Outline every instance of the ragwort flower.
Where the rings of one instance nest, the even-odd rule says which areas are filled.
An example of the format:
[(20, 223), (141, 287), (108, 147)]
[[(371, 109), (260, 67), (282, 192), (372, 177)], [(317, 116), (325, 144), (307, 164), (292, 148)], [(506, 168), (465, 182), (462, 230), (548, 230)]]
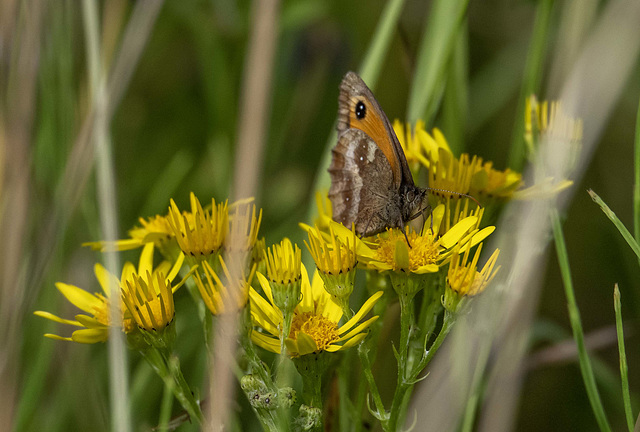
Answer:
[(356, 242), (356, 233), (352, 230), (352, 237), (344, 242), (336, 236), (333, 226), (338, 223), (331, 220), (328, 234), (322, 233), (318, 227), (308, 231), (309, 242), (304, 241), (315, 262), (320, 275), (324, 282), (325, 289), (331, 295), (334, 302), (340, 306), (347, 317), (351, 317), (351, 311), (349, 307), (349, 299), (354, 287), (355, 272), (357, 263), (357, 257), (355, 248)]
[(245, 273), (244, 268), (244, 264), (239, 263), (232, 259), (229, 267), (225, 262), (221, 256), (219, 256), (220, 266), (223, 272), (217, 272), (210, 266), (208, 262), (203, 262), (203, 272), (204, 280), (200, 275), (200, 271), (196, 272), (194, 278), (205, 304), (212, 314), (216, 315), (231, 311), (236, 311), (242, 308), (246, 304), (248, 296), (248, 289), (252, 282), (256, 267), (254, 264), (248, 277)]
[(141, 217), (139, 220), (140, 226), (135, 227), (128, 231), (129, 238), (112, 241), (85, 242), (81, 246), (88, 246), (95, 250), (103, 252), (131, 250), (142, 247), (146, 244), (152, 242), (162, 252), (165, 257), (173, 256), (178, 254), (171, 254), (172, 250), (176, 249), (175, 236), (173, 231), (169, 223), (168, 216), (156, 215), (146, 219)]
[(229, 228), (228, 223), (229, 215), (227, 201), (217, 204), (213, 198), (211, 208), (205, 210), (192, 192), (190, 196), (191, 213), (181, 213), (172, 198), (170, 206), (168, 220), (180, 248), (186, 255), (193, 258), (194, 264), (206, 260), (213, 264), (223, 245)]
[[(361, 323), (362, 318), (367, 314), (382, 295), (382, 290), (369, 298), (355, 315), (340, 327), (338, 323), (343, 315), (342, 309), (331, 300), (331, 296), (324, 289), (322, 280), (316, 272), (310, 285), (307, 272), (303, 264), (301, 268), (302, 276), (301, 282), (302, 300), (295, 308), (291, 328), (285, 339), (288, 354), (293, 358), (323, 351), (335, 352), (354, 346), (366, 336), (365, 330), (379, 317), (375, 316)], [(259, 282), (267, 298), (263, 298), (257, 291), (251, 288), (250, 292), (251, 312), (254, 324), (259, 329), (254, 329), (251, 335), (252, 340), (258, 345), (269, 351), (281, 353), (280, 337), (283, 330), (283, 315), (275, 305), (270, 283), (263, 275), (258, 273)]]
[(466, 297), (472, 297), (481, 293), (493, 279), (496, 275), (500, 267), (494, 269), (500, 250), (496, 249), (483, 267), (481, 271), (477, 271), (477, 265), (482, 248), (482, 244), (479, 245), (470, 263), (469, 261), (471, 246), (465, 246), (463, 255), (461, 252), (461, 247), (457, 246), (453, 252), (450, 265), (447, 276), (447, 285), (443, 302), (444, 305), (447, 310), (454, 313), (458, 311), (462, 305), (461, 301)]
[[(122, 328), (125, 333), (129, 333), (135, 329), (135, 323), (133, 318), (126, 308), (124, 303), (117, 294), (123, 289), (128, 289), (128, 283), (134, 283), (138, 277), (142, 277), (146, 282), (150, 278), (157, 278), (159, 274), (166, 275), (173, 278), (182, 264), (183, 256), (179, 257), (173, 268), (170, 262), (164, 261), (154, 269), (153, 264), (154, 243), (148, 243), (144, 248), (141, 254), (138, 269), (129, 261), (124, 264), (120, 280), (110, 273), (99, 263), (94, 266), (94, 272), (103, 292), (92, 294), (76, 286), (64, 283), (55, 283), (58, 290), (74, 305), (88, 314), (77, 314), (74, 320), (63, 319), (45, 311), (35, 311), (35, 315), (43, 317), (59, 323), (67, 324), (83, 328), (73, 332), (71, 337), (62, 337), (57, 335), (47, 334), (45, 336), (53, 339), (71, 341), (82, 343), (92, 343), (103, 342), (108, 339), (109, 327), (113, 325)], [(123, 316), (123, 322), (116, 324), (111, 323), (110, 312), (110, 304), (114, 296), (113, 292), (114, 288)], [(164, 279), (170, 283), (171, 279)]]

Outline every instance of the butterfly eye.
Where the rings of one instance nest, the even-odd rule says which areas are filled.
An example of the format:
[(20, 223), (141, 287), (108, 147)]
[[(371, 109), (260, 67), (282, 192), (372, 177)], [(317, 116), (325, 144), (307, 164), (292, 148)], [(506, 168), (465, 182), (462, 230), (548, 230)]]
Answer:
[(365, 104), (361, 101), (359, 101), (356, 106), (355, 111), (356, 117), (361, 120), (362, 119), (366, 116), (366, 108)]
[(412, 190), (408, 190), (406, 194), (406, 198), (407, 202), (412, 202), (414, 200), (415, 196), (414, 192)]

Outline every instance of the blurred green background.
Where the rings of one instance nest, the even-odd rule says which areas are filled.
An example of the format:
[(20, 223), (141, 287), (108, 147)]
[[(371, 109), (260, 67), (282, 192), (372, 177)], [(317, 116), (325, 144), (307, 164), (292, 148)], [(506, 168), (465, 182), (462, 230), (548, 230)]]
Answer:
[[(80, 244), (101, 238), (94, 172), (82, 192), (78, 207), (65, 210), (60, 188), (84, 186), (63, 184), (64, 171), (88, 111), (88, 78), (83, 18), (79, 1), (62, 0), (48, 3), (42, 18), (29, 153), (30, 204), (24, 258), (26, 277), (17, 359), (16, 430), (34, 431), (109, 430), (106, 345), (87, 346), (44, 339), (41, 334), (70, 331), (31, 315), (37, 308), (71, 318), (77, 311), (58, 294), (53, 283), (64, 280), (92, 291), (99, 290), (91, 268), (101, 257)], [(247, 46), (252, 28), (251, 2), (223, 0), (199, 1), (167, 1), (162, 8), (121, 102), (117, 107), (111, 125), (120, 236), (137, 223), (137, 218), (165, 213), (171, 197), (182, 208), (187, 208), (190, 190), (203, 201), (228, 199), (230, 193)], [(376, 0), (353, 2), (318, 0), (290, 0), (281, 2), (264, 156), (257, 199), (264, 212), (262, 231), (268, 245), (287, 236), (301, 244), (302, 232), (296, 224), (306, 218), (314, 199), (314, 186), (335, 121), (339, 82), (347, 70), (359, 70), (387, 2)], [(633, 146), (640, 85), (637, 66), (609, 117), (595, 153), (566, 216), (565, 231), (578, 302), (586, 334), (614, 328), (613, 285), (618, 282), (622, 293), (632, 393), (640, 387), (639, 356), (636, 322), (640, 309), (637, 259), (585, 191), (592, 187), (631, 230), (633, 226)], [(452, 107), (446, 95), (430, 127), (440, 127), (456, 152), (466, 151), (493, 161), (498, 169), (507, 167), (535, 18), (543, 2), (491, 0), (470, 3), (446, 78), (458, 81), (461, 103)], [(515, 429), (521, 431), (597, 430), (574, 354), (556, 360), (537, 356), (541, 351), (558, 353), (553, 344), (571, 339), (566, 303), (553, 247), (550, 251), (531, 348)], [(408, 0), (404, 6), (375, 85), (375, 95), (390, 119), (404, 119), (420, 43), (430, 12), (430, 2)], [(615, 431), (624, 428), (615, 331), (595, 350), (596, 374), (609, 418)], [(137, 429), (155, 424), (162, 383), (137, 356), (131, 356), (132, 413)], [(189, 300), (183, 296), (177, 300), (179, 334), (185, 335), (177, 346), (190, 382), (201, 383), (203, 366), (200, 328)], [(103, 47), (108, 64), (112, 60), (135, 2), (111, 0), (99, 3), (102, 32), (113, 41)], [(557, 98), (557, 89), (550, 83), (561, 13), (569, 2), (544, 2), (551, 6), (538, 91), (540, 98)], [(10, 79), (11, 57), (4, 54), (3, 86), (16, 84)], [(52, 234), (47, 232), (51, 217), (72, 210)], [(24, 19), (29, 2), (19, 3), (15, 16)], [(234, 410), (250, 411), (240, 396)], [(245, 417), (239, 430), (257, 426)], [(124, 259), (137, 260), (137, 253), (124, 253)]]

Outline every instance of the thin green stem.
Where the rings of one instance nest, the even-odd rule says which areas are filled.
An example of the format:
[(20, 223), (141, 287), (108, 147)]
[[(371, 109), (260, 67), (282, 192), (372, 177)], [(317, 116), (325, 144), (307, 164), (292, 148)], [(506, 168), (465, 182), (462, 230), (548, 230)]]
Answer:
[(172, 381), (165, 381), (163, 393), (159, 418), (158, 430), (163, 431), (168, 431), (168, 425), (171, 415), (171, 413), (173, 398), (174, 385)]
[(398, 374), (396, 387), (392, 402), (387, 430), (398, 430), (399, 424), (402, 420), (402, 408), (407, 392), (412, 385), (407, 379), (409, 373), (408, 368), (409, 348), (411, 332), (414, 325), (414, 315), (413, 294), (399, 293), (400, 311), (400, 340), (397, 354), (398, 358)]
[(339, 402), (339, 430), (343, 432), (347, 432), (351, 429), (352, 419), (360, 417), (358, 415), (354, 415), (349, 393), (352, 371), (354, 354), (355, 354), (353, 350), (348, 350), (341, 360), (342, 366), (338, 368), (337, 375), (338, 380)]
[[(365, 341), (358, 346), (358, 354), (362, 365), (363, 373), (368, 384), (369, 388), (377, 413), (376, 418), (382, 419), (387, 415), (378, 389), (373, 376), (371, 364), (370, 353), (368, 346), (368, 342)], [(361, 412), (360, 408), (357, 412)]]
[(478, 405), (481, 395), (481, 384), (491, 349), (491, 344), (482, 344), (480, 348), (480, 352), (477, 360), (471, 387), (471, 394), (467, 402), (465, 409), (462, 426), (459, 432), (471, 432), (475, 419)]
[[(386, 414), (384, 406), (372, 373), (372, 364), (375, 360), (377, 355), (377, 349), (389, 302), (390, 293), (388, 290), (379, 300), (374, 307), (373, 314), (381, 317), (371, 325), (369, 337), (358, 346), (358, 353), (365, 380), (360, 380), (358, 387), (355, 412), (362, 415), (366, 401), (366, 391), (368, 385), (377, 412), (376, 415), (379, 419), (383, 418)], [(368, 281), (367, 290), (370, 294), (379, 289), (383, 289), (381, 277), (386, 281), (386, 276), (382, 276), (377, 272), (367, 272)], [(359, 432), (362, 428), (362, 421), (356, 421), (354, 427), (354, 432)]]
[(624, 405), (626, 419), (629, 431), (633, 432), (634, 428), (634, 423), (631, 405), (628, 376), (628, 371), (625, 346), (624, 343), (623, 324), (622, 320), (620, 292), (617, 284), (615, 284), (614, 291), (614, 308), (616, 321), (616, 325), (620, 362), (620, 369), (622, 385), (622, 390)]
[(581, 371), (591, 406), (601, 431), (611, 431), (600, 397), (597, 387), (592, 367), (585, 345), (579, 309), (576, 302), (565, 241), (559, 215), (556, 209), (552, 209), (550, 213), (557, 255), (568, 305), (569, 316), (574, 338), (577, 345), (579, 356), (579, 362)]
[(140, 352), (164, 382), (171, 387), (176, 398), (187, 412), (192, 420), (201, 425), (203, 418), (201, 410), (180, 370), (179, 361), (175, 356), (168, 358), (166, 354), (154, 347), (150, 347)]
[(428, 352), (426, 354), (417, 365), (410, 377), (410, 382), (415, 383), (418, 378), (418, 376), (431, 361), (437, 352), (452, 328), (457, 318), (455, 314), (445, 311), (442, 327), (437, 337), (434, 341)]

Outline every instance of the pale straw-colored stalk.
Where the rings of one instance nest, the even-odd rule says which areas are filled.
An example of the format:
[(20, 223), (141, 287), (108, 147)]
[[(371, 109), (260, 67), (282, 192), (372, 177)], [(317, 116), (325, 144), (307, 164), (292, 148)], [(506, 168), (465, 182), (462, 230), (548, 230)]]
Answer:
[[(156, 18), (162, 5), (161, 1), (145, 0), (136, 4), (126, 29), (111, 75), (107, 76), (107, 66), (103, 63), (104, 57), (100, 52), (97, 4), (90, 0), (84, 0), (83, 7), (87, 44), (89, 77), (93, 119), (91, 138), (95, 151), (97, 182), (97, 192), (103, 238), (109, 242), (118, 239), (116, 184), (113, 163), (110, 125), (113, 114), (125, 91), (152, 29)], [(111, 427), (113, 431), (129, 431), (131, 427), (129, 408), (129, 398), (127, 364), (127, 354), (124, 335), (120, 327), (115, 325), (110, 328), (109, 343), (110, 394), (111, 408)], [(113, 285), (110, 289), (112, 299), (111, 303), (110, 318), (112, 323), (122, 322), (119, 295), (119, 287)], [(119, 256), (115, 253), (105, 254), (105, 267), (112, 274), (120, 274)]]
[(0, 3), (0, 59), (3, 65), (10, 64), (8, 68), (0, 72), (0, 108), (0, 241), (2, 245), (0, 254), (0, 430), (12, 430), (18, 388), (16, 382), (18, 366), (17, 361), (21, 343), (25, 295), (27, 291), (26, 252), (29, 224), (30, 157), (32, 149), (32, 127), (35, 110), (36, 88), (41, 33), (46, 4), (39, 1), (9, 2)]
[[(258, 188), (268, 127), (269, 114), (271, 103), (271, 91), (274, 57), (277, 44), (280, 0), (255, 0), (252, 6), (251, 23), (251, 32), (245, 65), (238, 125), (238, 143), (236, 149), (232, 195), (235, 200), (254, 196), (258, 202)], [(208, 406), (204, 409), (207, 417), (203, 430), (219, 431), (228, 423), (231, 403), (233, 398), (232, 371), (237, 344), (238, 313), (225, 313), (218, 317), (210, 358)], [(240, 255), (224, 260), (228, 262), (243, 263), (247, 257), (244, 249), (232, 246), (246, 244), (246, 233), (236, 232), (229, 239), (231, 253)], [(236, 265), (229, 268), (232, 278), (242, 279), (242, 265)]]

